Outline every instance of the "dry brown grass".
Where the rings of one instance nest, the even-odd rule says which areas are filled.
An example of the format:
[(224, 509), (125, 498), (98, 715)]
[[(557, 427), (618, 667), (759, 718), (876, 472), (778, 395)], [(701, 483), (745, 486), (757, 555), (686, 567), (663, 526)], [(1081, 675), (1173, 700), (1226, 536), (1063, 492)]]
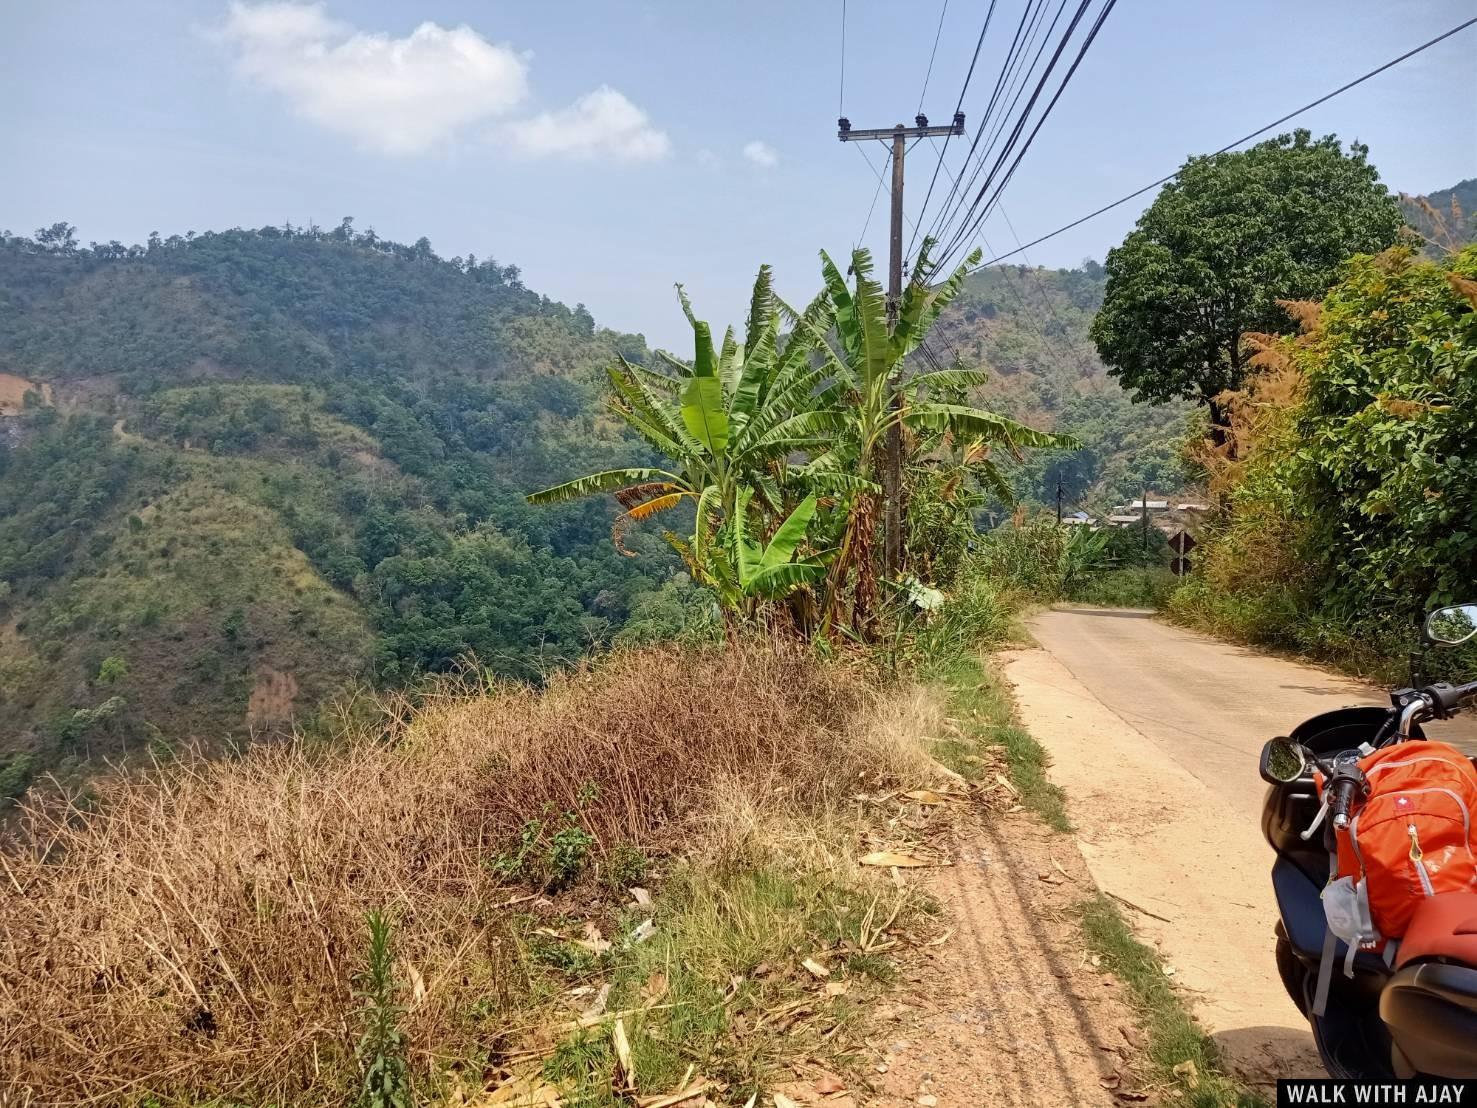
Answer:
[(627, 842), (658, 853), (695, 841), (736, 840), (760, 809), (825, 813), (862, 787), (914, 777), (926, 764), (885, 726), (851, 727), (875, 701), (862, 674), (756, 644), (702, 654), (663, 649), (626, 654), (556, 679), (544, 693), (515, 689), (436, 695), (381, 741), (363, 737), (325, 755), (293, 743), (258, 747), (238, 762), (202, 762), (102, 784), (99, 805), (88, 814), (30, 811), (31, 845), (7, 851), (0, 911), (0, 1098), (27, 1090), (38, 1104), (127, 1103), (148, 1094), (177, 1098), (206, 1093), (293, 1104), (344, 1103), (357, 1081), (354, 975), (363, 969), (366, 911), (383, 908), (396, 919), (395, 952), (401, 971), (425, 987), (404, 1018), (415, 1070), (424, 1075), (448, 1059), (493, 1059), (541, 997), (507, 903), (527, 890), (507, 887), (489, 864), (532, 816), (573, 812), (603, 852)]

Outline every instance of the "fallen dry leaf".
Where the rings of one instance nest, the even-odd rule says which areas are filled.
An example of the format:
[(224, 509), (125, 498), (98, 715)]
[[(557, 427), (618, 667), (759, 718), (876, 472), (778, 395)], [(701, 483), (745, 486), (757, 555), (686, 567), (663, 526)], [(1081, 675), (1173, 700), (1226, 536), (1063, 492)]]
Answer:
[(684, 1088), (672, 1094), (651, 1098), (637, 1098), (637, 1104), (642, 1108), (670, 1108), (693, 1100), (700, 1096), (705, 1094), (711, 1083), (706, 1078), (693, 1085)]
[(634, 886), (628, 890), (636, 904), (642, 906), (648, 906), (652, 904), (652, 899), (648, 890), (642, 887)]
[(597, 926), (591, 922), (587, 922), (583, 929), (583, 938), (574, 940), (571, 944), (596, 954), (601, 954), (611, 949), (612, 944), (604, 938)]
[(832, 1073), (826, 1072), (821, 1075), (813, 1084), (814, 1091), (821, 1096), (825, 1096), (844, 1091), (847, 1087), (840, 1077)]
[(772, 1097), (774, 1108), (799, 1108), (798, 1103), (782, 1093), (773, 1093)]
[(941, 805), (946, 803), (946, 797), (936, 791), (928, 789), (918, 789), (905, 792), (902, 796), (924, 805)]
[(604, 1013), (607, 1005), (611, 987), (610, 983), (604, 983), (599, 989), (585, 1014), (586, 1017), (597, 1017)]
[(613, 1025), (611, 1039), (621, 1080), (625, 1088), (635, 1088), (635, 1074), (630, 1043), (626, 1031), (623, 1020), (618, 1018)]
[(843, 995), (847, 993), (849, 989), (849, 982), (828, 982), (823, 989), (827, 997), (834, 997)]
[(860, 864), (871, 866), (909, 868), (935, 866), (941, 863), (929, 861), (912, 855), (889, 851), (880, 851), (865, 855), (860, 860)]
[(651, 974), (640, 989), (640, 994), (644, 1002), (649, 1005), (659, 1000), (667, 993), (669, 985), (666, 974), (658, 971)]
[(831, 970), (827, 966), (812, 958), (806, 958), (801, 963), (804, 968), (817, 978), (825, 978), (830, 976)]
[(561, 1108), (560, 1088), (544, 1081), (541, 1076), (526, 1076), (511, 1079), (486, 1096), (469, 1102), (470, 1108)]
[(407, 973), (410, 979), (412, 987), (412, 1008), (419, 1006), (426, 998), (427, 990), (423, 976), (414, 965), (407, 964)]
[(1174, 1075), (1181, 1078), (1190, 1089), (1198, 1088), (1199, 1083), (1198, 1070), (1193, 1060), (1187, 1059), (1171, 1068)]

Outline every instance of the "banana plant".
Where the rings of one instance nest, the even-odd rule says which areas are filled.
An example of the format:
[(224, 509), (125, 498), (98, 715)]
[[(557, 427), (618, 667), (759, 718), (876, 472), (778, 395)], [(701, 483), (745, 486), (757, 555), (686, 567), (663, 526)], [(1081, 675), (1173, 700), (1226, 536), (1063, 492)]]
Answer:
[[(651, 447), (668, 461), (666, 467), (629, 467), (592, 474), (527, 496), (529, 503), (548, 504), (611, 491), (623, 509), (615, 524), (617, 544), (623, 527), (690, 502), (695, 506), (694, 531), (689, 539), (666, 535), (698, 579), (723, 591), (737, 581), (735, 565), (724, 566), (718, 538), (725, 527), (743, 529), (750, 496), (757, 494), (771, 513), (780, 513), (795, 497), (791, 458), (797, 451), (815, 451), (844, 430), (845, 414), (816, 400), (825, 380), (805, 342), (789, 342), (780, 350), (781, 305), (773, 293), (771, 271), (766, 265), (756, 277), (743, 346), (729, 328), (716, 348), (709, 323), (698, 319), (680, 285), (677, 293), (694, 334), (694, 355), (690, 364), (658, 351), (659, 369), (638, 365), (622, 357), (606, 371), (612, 391), (611, 408)], [(829, 301), (822, 295), (802, 313), (785, 312), (815, 331), (830, 328)], [(777, 582), (791, 576), (798, 586), (807, 575), (787, 571), (764, 579)], [(805, 523), (816, 509), (812, 502)]]
[(755, 489), (740, 487), (733, 515), (725, 526), (721, 553), (713, 560), (721, 598), (733, 608), (752, 614), (759, 602), (782, 600), (803, 587), (819, 582), (825, 575), (828, 552), (820, 552), (796, 560), (796, 555), (819, 508), (816, 495), (808, 495), (784, 518), (766, 542), (751, 530)]
[(995, 489), (1009, 491), (990, 458), (990, 449), (999, 446), (1016, 455), (1024, 447), (1070, 448), (1076, 444), (1070, 437), (1038, 431), (1000, 414), (947, 399), (948, 395), (984, 383), (984, 372), (958, 367), (922, 373), (902, 382), (906, 360), (920, 345), (933, 324), (962, 289), (970, 268), (981, 260), (977, 249), (945, 280), (931, 285), (930, 241), (925, 241), (913, 270), (915, 276), (898, 303), (896, 321), (889, 326), (886, 296), (875, 274), (870, 250), (856, 249), (851, 257), (852, 288), (828, 253), (821, 251), (822, 277), (831, 306), (829, 330), (800, 318), (796, 325), (815, 351), (831, 383), (825, 401), (848, 413), (845, 429), (829, 450), (810, 460), (811, 472), (846, 472), (858, 496), (831, 568), (823, 623), (828, 624), (849, 581), (853, 600), (853, 622), (866, 622), (877, 593), (877, 572), (870, 547), (878, 516), (883, 445), (894, 426), (903, 434), (905, 446), (914, 457), (946, 439), (969, 446), (970, 470)]

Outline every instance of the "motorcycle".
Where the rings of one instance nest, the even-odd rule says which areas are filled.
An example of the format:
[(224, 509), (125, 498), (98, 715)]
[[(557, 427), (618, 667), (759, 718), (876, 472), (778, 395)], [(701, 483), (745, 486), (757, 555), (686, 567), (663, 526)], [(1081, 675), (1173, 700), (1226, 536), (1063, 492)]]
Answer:
[[(1309, 1023), (1325, 1069), (1331, 1077), (1370, 1080), (1421, 1077), (1477, 1078), (1477, 892), (1444, 892), (1426, 899), (1417, 909), (1402, 942), (1384, 955), (1361, 949), (1349, 960), (1346, 946), (1328, 927), (1321, 895), (1331, 876), (1337, 831), (1346, 828), (1366, 786), (1357, 762), (1378, 748), (1425, 738), (1421, 724), (1451, 717), (1477, 695), (1476, 681), (1462, 685), (1432, 683), (1393, 691), (1389, 708), (1374, 706), (1347, 707), (1312, 717), (1287, 736), (1270, 739), (1261, 753), (1260, 774), (1270, 786), (1263, 805), (1262, 832), (1275, 852), (1272, 877), (1280, 918), (1275, 927), (1277, 968), (1287, 992)], [(1477, 637), (1477, 603), (1439, 609), (1428, 616), (1422, 636), (1425, 647), (1457, 645)], [(1315, 770), (1325, 783), (1321, 798), (1315, 785)]]

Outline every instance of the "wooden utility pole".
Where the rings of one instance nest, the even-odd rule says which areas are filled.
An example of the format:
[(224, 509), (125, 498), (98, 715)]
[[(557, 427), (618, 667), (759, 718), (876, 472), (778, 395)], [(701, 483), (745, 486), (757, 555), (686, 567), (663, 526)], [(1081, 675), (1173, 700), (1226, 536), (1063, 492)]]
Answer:
[(1063, 520), (1063, 484), (1059, 473), (1056, 483), (1056, 514), (1057, 522), (1060, 526)]
[[(915, 116), (915, 127), (899, 124), (892, 128), (853, 130), (847, 118), (838, 119), (838, 138), (842, 141), (880, 140), (890, 142), (892, 168), (890, 246), (887, 312), (889, 333), (895, 328), (902, 295), (903, 245), (903, 196), (906, 147), (909, 139), (963, 135), (965, 114), (956, 111), (950, 126), (930, 127), (925, 115)], [(902, 459), (901, 430), (895, 418), (887, 432), (882, 480), (884, 503), (884, 567), (887, 578), (895, 577), (901, 565), (902, 545), (901, 465)], [(890, 384), (890, 405), (894, 412), (900, 407), (897, 377)]]

